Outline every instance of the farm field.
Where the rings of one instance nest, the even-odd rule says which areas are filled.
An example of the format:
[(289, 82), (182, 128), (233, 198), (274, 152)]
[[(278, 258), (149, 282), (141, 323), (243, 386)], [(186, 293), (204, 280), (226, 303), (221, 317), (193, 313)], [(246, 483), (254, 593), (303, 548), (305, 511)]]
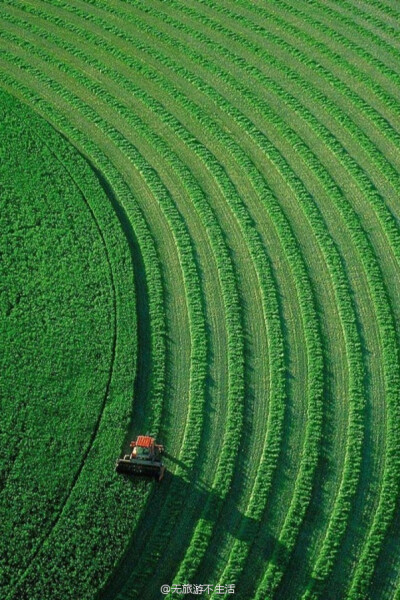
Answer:
[[(0, 4), (0, 217), (1, 231), (0, 600), (157, 600), (161, 598), (230, 597), (246, 600), (400, 600), (400, 8), (395, 1), (272, 0), (3, 0)], [(166, 447), (166, 473), (162, 482), (128, 478), (114, 473), (115, 460), (127, 451), (131, 439), (149, 431)]]

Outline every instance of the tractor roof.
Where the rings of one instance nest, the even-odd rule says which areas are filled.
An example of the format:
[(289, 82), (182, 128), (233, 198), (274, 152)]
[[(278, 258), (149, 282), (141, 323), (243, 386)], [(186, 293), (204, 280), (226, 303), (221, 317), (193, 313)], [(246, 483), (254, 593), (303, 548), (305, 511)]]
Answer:
[(138, 436), (137, 438), (136, 445), (140, 447), (150, 447), (152, 446), (154, 442), (154, 438), (153, 438), (149, 436)]

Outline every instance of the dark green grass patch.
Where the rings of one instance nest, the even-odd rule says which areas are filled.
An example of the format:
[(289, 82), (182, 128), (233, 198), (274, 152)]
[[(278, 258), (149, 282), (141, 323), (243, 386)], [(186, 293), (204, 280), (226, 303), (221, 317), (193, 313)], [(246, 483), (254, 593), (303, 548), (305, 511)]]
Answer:
[[(1, 387), (2, 407), (0, 440), (1, 462), (1, 552), (6, 590), (28, 564), (64, 500), (86, 452), (102, 406), (112, 364), (114, 329), (114, 305), (111, 278), (102, 240), (81, 192), (62, 163), (56, 159), (46, 141), (46, 132), (27, 110), (5, 95), (0, 95), (3, 118), (0, 142), (1, 230), (1, 358), (2, 370)], [(34, 127), (40, 126), (40, 138)]]
[[(44, 597), (50, 566), (44, 561), (35, 577), (36, 592), (24, 583), (26, 574), (47, 544), (53, 530), (67, 516), (67, 527), (75, 536), (74, 544), (80, 545), (80, 562), (90, 564), (91, 587), (99, 565), (105, 573), (124, 543), (124, 520), (115, 528), (114, 515), (104, 515), (108, 502), (93, 504), (96, 499), (93, 480), (86, 482), (86, 500), (80, 503), (79, 515), (67, 511), (71, 494), (85, 478), (85, 464), (105, 463), (107, 485), (113, 484), (113, 504), (126, 493), (126, 486), (114, 476), (112, 459), (120, 452), (131, 407), (135, 359), (135, 312), (132, 267), (128, 249), (116, 218), (112, 221), (113, 210), (92, 171), (75, 150), (44, 121), (7, 94), (1, 92), (0, 181), (0, 271), (0, 361), (1, 367), (0, 390), (1, 404), (0, 437), (0, 517), (1, 597)], [(68, 547), (64, 535), (62, 541), (65, 576), (73, 580), (76, 575), (70, 561), (76, 560), (74, 547)], [(108, 222), (108, 231), (97, 220), (96, 211), (101, 200), (105, 203), (102, 215)], [(94, 550), (101, 550), (101, 537), (110, 549), (97, 561)], [(127, 286), (130, 299), (123, 302), (123, 290)], [(103, 453), (98, 443), (98, 434), (102, 435)], [(106, 237), (112, 238), (111, 247), (107, 247)], [(117, 329), (124, 331), (117, 339)]]

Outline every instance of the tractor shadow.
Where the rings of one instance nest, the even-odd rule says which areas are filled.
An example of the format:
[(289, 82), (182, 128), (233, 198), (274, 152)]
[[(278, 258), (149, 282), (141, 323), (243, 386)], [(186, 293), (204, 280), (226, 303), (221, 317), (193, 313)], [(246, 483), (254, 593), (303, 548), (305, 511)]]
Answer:
[[(225, 499), (207, 483), (200, 478), (189, 480), (173, 472), (167, 467), (163, 481), (157, 482), (152, 492), (152, 497), (159, 494), (160, 487), (168, 482), (172, 493), (176, 494), (183, 499), (184, 511), (190, 503), (194, 508), (189, 510), (194, 523), (193, 529), (206, 507), (207, 513), (207, 520), (211, 522), (215, 528), (214, 535), (218, 537), (218, 529), (230, 534), (233, 538), (247, 542), (255, 541), (262, 524), (262, 519), (256, 519), (244, 514), (229, 497)], [(264, 558), (271, 558), (273, 549), (277, 543), (276, 537), (264, 534), (268, 541)], [(170, 464), (178, 465), (182, 469), (187, 470), (183, 462), (164, 453)], [(190, 516), (183, 513), (177, 518), (177, 523)]]
[[(190, 473), (183, 462), (165, 452), (165, 462), (167, 467), (163, 480), (159, 482), (151, 478), (143, 476), (120, 475), (134, 488), (145, 485), (151, 487), (149, 499), (131, 539), (126, 552), (115, 569), (109, 581), (97, 597), (97, 600), (114, 600), (121, 590), (121, 582), (127, 582), (134, 566), (140, 570), (145, 558), (157, 542), (157, 536), (167, 528), (171, 533), (161, 553), (163, 557), (158, 565), (154, 564), (154, 572), (151, 578), (155, 589), (167, 581), (183, 559), (198, 521), (203, 517), (212, 524), (213, 532), (211, 543), (218, 546), (218, 541), (228, 533), (235, 540), (240, 540), (256, 547), (258, 556), (265, 566), (265, 561), (274, 563), (289, 560), (287, 549), (272, 534), (260, 530), (262, 521), (245, 515), (229, 498), (225, 499), (194, 473)], [(216, 558), (212, 552), (207, 552), (198, 570), (198, 577), (210, 570)], [(195, 576), (192, 583), (200, 583)], [(179, 474), (172, 472), (175, 467)], [(247, 570), (252, 567), (246, 565)]]

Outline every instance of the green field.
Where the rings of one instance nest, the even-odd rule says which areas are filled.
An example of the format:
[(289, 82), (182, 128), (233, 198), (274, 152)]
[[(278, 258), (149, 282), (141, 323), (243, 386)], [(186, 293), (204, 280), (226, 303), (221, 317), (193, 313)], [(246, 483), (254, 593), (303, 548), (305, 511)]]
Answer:
[[(46, 0), (3, 0), (0, 4), (0, 310), (0, 450), (0, 600), (144, 600), (233, 597), (242, 600), (400, 600), (400, 5), (392, 0)], [(166, 447), (167, 474), (161, 483), (123, 477), (114, 472), (115, 459), (128, 450), (130, 440), (149, 431)], [(234, 585), (235, 595), (195, 590), (195, 585)], [(184, 596), (172, 589), (190, 583)], [(173, 590), (163, 595), (162, 584)]]

